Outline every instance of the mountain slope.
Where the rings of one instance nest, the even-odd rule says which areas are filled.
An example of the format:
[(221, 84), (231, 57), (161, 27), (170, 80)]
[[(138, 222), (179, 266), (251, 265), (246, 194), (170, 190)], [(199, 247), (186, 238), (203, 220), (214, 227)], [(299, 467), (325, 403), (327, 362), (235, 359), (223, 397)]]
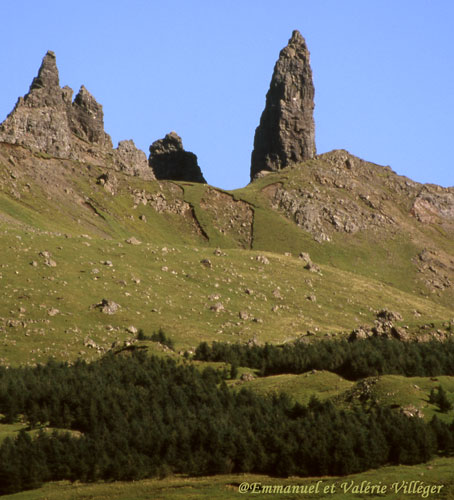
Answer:
[[(451, 202), (452, 191), (430, 186), (422, 186), (398, 176), (386, 168), (366, 163), (342, 151), (330, 153), (296, 166), (266, 176), (239, 190), (228, 192), (196, 183), (145, 180), (109, 170), (106, 165), (50, 157), (17, 145), (0, 144), (0, 219), (2, 251), (0, 328), (5, 335), (2, 358), (3, 363), (38, 362), (53, 356), (62, 359), (99, 356), (117, 342), (135, 338), (134, 327), (149, 332), (162, 328), (175, 340), (177, 350), (193, 349), (201, 340), (284, 342), (306, 335), (347, 335), (361, 324), (372, 325), (379, 309), (398, 310), (409, 332), (418, 334), (420, 325), (435, 324), (422, 332), (449, 332), (449, 321), (452, 317), (452, 221), (449, 210), (439, 201)], [(425, 196), (439, 212), (427, 221), (417, 203)], [(104, 314), (96, 307), (104, 298), (122, 306), (114, 315)], [(314, 264), (308, 266), (307, 257), (298, 255), (308, 251)]]

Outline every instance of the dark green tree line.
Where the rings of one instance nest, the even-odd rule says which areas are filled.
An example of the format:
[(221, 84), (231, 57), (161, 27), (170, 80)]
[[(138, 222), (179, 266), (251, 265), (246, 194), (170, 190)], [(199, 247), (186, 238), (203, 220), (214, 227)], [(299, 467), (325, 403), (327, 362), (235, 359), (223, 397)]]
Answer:
[(286, 394), (265, 397), (247, 390), (231, 391), (218, 373), (210, 367), (201, 372), (190, 365), (178, 364), (173, 360), (147, 356), (140, 352), (127, 356), (108, 356), (90, 365), (81, 361), (73, 365), (53, 362), (34, 368), (0, 368), (0, 411), (10, 423), (19, 417), (27, 419), (32, 426), (46, 425), (63, 429), (52, 433), (41, 431), (33, 439), (24, 431), (15, 439), (5, 439), (0, 447), (0, 493), (9, 493), (39, 486), (42, 482), (62, 479), (87, 481), (108, 480), (136, 480), (148, 477), (161, 477), (173, 472), (200, 475), (239, 472), (262, 473), (281, 476), (300, 475), (348, 474), (390, 463), (416, 463), (427, 460), (437, 451), (448, 452), (453, 448), (453, 428), (437, 420), (428, 426), (418, 419), (411, 419), (387, 409), (373, 408), (366, 412), (362, 407), (348, 412), (337, 408), (330, 402), (321, 402), (314, 398), (306, 406), (294, 404)]

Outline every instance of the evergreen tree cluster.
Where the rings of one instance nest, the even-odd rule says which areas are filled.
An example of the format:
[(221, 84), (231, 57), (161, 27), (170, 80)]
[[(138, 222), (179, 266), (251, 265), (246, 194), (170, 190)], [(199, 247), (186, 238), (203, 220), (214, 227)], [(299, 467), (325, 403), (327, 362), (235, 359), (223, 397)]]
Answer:
[(345, 340), (335, 341), (321, 341), (308, 344), (302, 342), (280, 345), (267, 344), (263, 346), (214, 342), (210, 345), (204, 342), (197, 347), (194, 359), (206, 361), (222, 361), (235, 365), (259, 369), (261, 375), (266, 376), (287, 373), (300, 374), (314, 369), (331, 371), (349, 380), (358, 380), (362, 378), (387, 374), (398, 374), (406, 376), (425, 376), (454, 375), (454, 341), (441, 342), (437, 341), (419, 343), (402, 341), (377, 337), (351, 342)]
[(80, 361), (73, 365), (53, 362), (33, 368), (0, 368), (0, 411), (7, 423), (26, 418), (31, 427), (48, 426), (80, 432), (42, 431), (33, 439), (24, 431), (16, 439), (6, 438), (0, 447), (0, 493), (5, 494), (39, 486), (42, 482), (62, 479), (88, 481), (105, 480), (134, 480), (176, 473), (203, 475), (234, 472), (246, 472), (285, 476), (300, 475), (350, 474), (389, 463), (416, 463), (428, 460), (437, 449), (449, 450), (453, 444), (453, 428), (439, 421), (427, 426), (419, 419), (411, 419), (387, 409), (375, 408), (367, 412), (360, 408), (347, 412), (338, 409), (330, 402), (321, 403), (314, 397), (307, 406), (292, 403), (287, 395), (265, 397), (244, 389), (238, 392), (228, 389), (220, 374), (210, 367), (201, 372), (190, 365), (178, 364), (173, 360), (147, 356), (139, 352), (128, 356), (110, 356), (91, 364)]
[(449, 400), (445, 390), (440, 384), (437, 389), (432, 389), (429, 396), (429, 402), (438, 406), (440, 411), (441, 412), (445, 413), (453, 409), (453, 404)]
[(172, 350), (174, 349), (174, 343), (172, 339), (168, 337), (161, 327), (157, 332), (154, 332), (151, 336), (147, 336), (142, 329), (138, 330), (137, 339), (141, 341), (149, 340), (150, 341), (157, 342), (168, 347)]

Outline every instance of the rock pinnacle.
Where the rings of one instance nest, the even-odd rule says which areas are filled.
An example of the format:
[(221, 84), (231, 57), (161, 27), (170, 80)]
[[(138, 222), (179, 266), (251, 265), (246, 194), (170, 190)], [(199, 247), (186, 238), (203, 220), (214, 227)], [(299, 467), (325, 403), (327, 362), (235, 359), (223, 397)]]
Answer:
[(286, 48), (281, 50), (278, 60), (275, 65), (270, 87), (266, 96), (266, 105), (255, 133), (254, 144), (251, 160), (251, 180), (262, 170), (275, 171), (286, 167), (291, 164), (312, 158), (316, 154), (315, 141), (315, 128), (313, 116), (314, 104), (314, 89), (310, 64), (310, 55), (304, 39), (298, 30), (294, 30)]
[(54, 51), (48, 51), (44, 57), (40, 68), (37, 76), (34, 78), (30, 87), (30, 91), (35, 89), (47, 87), (50, 88), (54, 87), (59, 87), (59, 75), (56, 63), (56, 57)]

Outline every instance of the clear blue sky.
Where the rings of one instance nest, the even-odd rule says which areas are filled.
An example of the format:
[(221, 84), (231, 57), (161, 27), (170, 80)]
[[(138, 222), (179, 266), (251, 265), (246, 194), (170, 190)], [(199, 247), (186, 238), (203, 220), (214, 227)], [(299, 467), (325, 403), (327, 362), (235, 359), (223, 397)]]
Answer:
[(148, 154), (149, 145), (173, 129), (181, 136), (185, 149), (195, 152), (208, 183), (228, 189), (242, 187), (249, 182), (250, 157), (255, 129), (259, 121), (274, 65), (280, 51), (287, 43), (293, 29), (298, 29), (306, 39), (310, 51), (316, 96), (315, 116), (317, 149), (320, 153), (341, 147), (367, 160), (392, 167), (396, 172), (418, 181), (454, 186), (454, 1), (450, 0), (128, 0), (80, 0), (73, 2), (50, 0), (3, 0), (0, 12), (0, 122), (12, 110), (18, 96), (25, 95), (47, 49), (56, 51), (61, 85), (68, 85), (77, 91), (83, 83), (104, 107), (105, 127), (116, 145), (119, 140), (131, 139)]

